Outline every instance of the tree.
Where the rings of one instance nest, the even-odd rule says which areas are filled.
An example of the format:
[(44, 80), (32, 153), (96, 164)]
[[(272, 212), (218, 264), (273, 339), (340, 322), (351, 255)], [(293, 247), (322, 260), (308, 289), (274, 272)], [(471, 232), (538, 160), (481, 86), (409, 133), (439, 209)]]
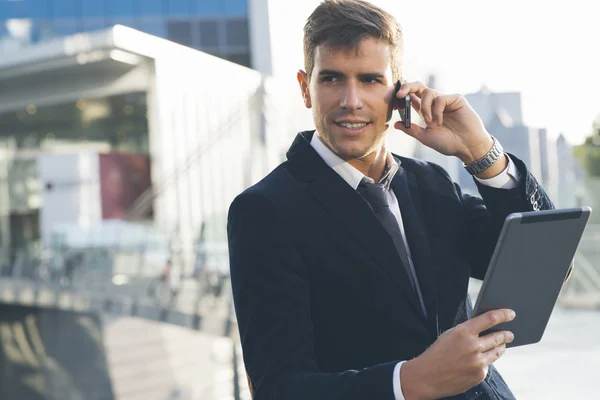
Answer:
[(590, 177), (600, 177), (600, 117), (593, 123), (593, 131), (591, 135), (586, 138), (584, 144), (575, 147), (574, 152), (575, 156), (582, 165)]

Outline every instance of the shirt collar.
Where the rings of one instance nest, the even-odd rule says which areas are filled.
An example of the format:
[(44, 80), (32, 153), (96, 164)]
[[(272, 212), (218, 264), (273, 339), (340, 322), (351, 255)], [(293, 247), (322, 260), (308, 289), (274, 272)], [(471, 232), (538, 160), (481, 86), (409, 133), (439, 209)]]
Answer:
[[(374, 183), (373, 179), (364, 175), (363, 173), (341, 158), (326, 146), (319, 137), (318, 132), (315, 131), (310, 143), (311, 145), (328, 166), (341, 176), (352, 188), (356, 190), (363, 179), (371, 183)], [(389, 151), (386, 156), (386, 170), (382, 178), (379, 183), (383, 184), (388, 191), (390, 187), (391, 182), (399, 167), (398, 162)]]

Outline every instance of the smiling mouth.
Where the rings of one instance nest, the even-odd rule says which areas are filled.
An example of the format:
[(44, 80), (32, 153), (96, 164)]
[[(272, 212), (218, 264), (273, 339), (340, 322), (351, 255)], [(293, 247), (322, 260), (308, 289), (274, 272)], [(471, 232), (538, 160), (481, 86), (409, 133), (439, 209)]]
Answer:
[(342, 127), (346, 129), (357, 130), (363, 129), (365, 127), (370, 124), (370, 122), (354, 123), (348, 123), (345, 122), (341, 123), (336, 123), (337, 125)]

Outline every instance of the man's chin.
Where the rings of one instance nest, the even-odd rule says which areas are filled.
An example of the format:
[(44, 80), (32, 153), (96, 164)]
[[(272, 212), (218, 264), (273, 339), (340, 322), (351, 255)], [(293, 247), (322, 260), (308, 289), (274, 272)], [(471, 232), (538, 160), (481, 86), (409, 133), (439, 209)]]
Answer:
[(359, 159), (365, 157), (369, 153), (367, 149), (353, 148), (337, 147), (333, 150), (339, 157), (347, 161), (354, 159)]

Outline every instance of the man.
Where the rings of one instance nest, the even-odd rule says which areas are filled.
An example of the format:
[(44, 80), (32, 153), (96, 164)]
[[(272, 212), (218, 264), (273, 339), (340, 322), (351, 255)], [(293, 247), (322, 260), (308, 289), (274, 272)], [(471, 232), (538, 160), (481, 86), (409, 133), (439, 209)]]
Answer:
[[(514, 156), (505, 154), (461, 95), (443, 95), (418, 82), (406, 83), (395, 94), (394, 83), (401, 79), (402, 37), (399, 25), (391, 15), (361, 0), (328, 0), (319, 5), (306, 22), (304, 34), (305, 69), (297, 75), (305, 105), (312, 110), (316, 131), (299, 133), (287, 154), (287, 160), (261, 181), (236, 198), (230, 207), (228, 230), (232, 287), (247, 373), (255, 399), (410, 399), (513, 399), (513, 395), (493, 366), (514, 336), (509, 332), (478, 336), (489, 328), (515, 318), (511, 310), (495, 310), (469, 320), (472, 308), (467, 292), (469, 277), (483, 279), (502, 224), (509, 213), (553, 208), (551, 201), (523, 163)], [(388, 132), (398, 134), (397, 129), (444, 154), (458, 157), (474, 175), (482, 198), (465, 195), (440, 166), (390, 154), (385, 144)], [(394, 97), (400, 99), (409, 94), (425, 125), (406, 129), (400, 121), (388, 130)]]

